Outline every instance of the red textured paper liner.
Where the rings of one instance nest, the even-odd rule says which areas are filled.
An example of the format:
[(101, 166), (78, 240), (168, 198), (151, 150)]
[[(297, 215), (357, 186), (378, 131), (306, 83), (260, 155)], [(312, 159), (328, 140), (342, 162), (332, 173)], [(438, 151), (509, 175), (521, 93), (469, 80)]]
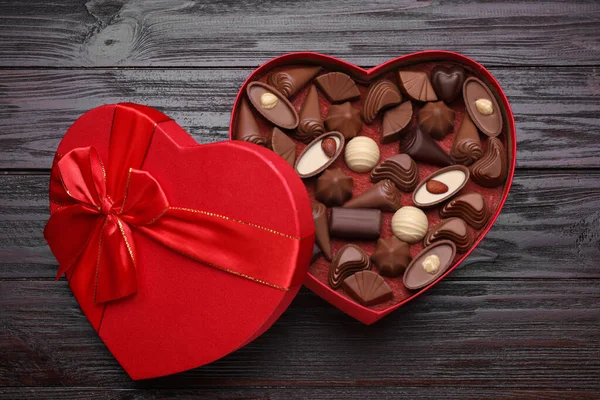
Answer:
[[(384, 77), (398, 83), (397, 73), (399, 69), (424, 71), (429, 73), (436, 64), (459, 64), (466, 68), (469, 76), (476, 76), (489, 85), (503, 110), (504, 124), (500, 138), (508, 151), (509, 169), (505, 186), (496, 188), (483, 188), (470, 180), (459, 193), (477, 191), (485, 197), (491, 217), (482, 230), (471, 230), (475, 239), (473, 246), (467, 253), (457, 255), (451, 267), (433, 283), (418, 291), (410, 291), (404, 287), (401, 276), (394, 278), (384, 278), (394, 291), (394, 299), (371, 307), (365, 307), (355, 302), (342, 290), (332, 290), (326, 282), (330, 263), (321, 256), (310, 268), (305, 285), (321, 297), (350, 315), (366, 324), (373, 323), (426, 291), (454, 270), (472, 251), (481, 241), (496, 220), (506, 200), (513, 178), (516, 159), (516, 132), (514, 118), (507, 99), (499, 84), (483, 66), (468, 58), (457, 53), (442, 51), (425, 51), (396, 58), (371, 69), (366, 70), (338, 59), (317, 53), (291, 53), (272, 59), (254, 71), (240, 89), (233, 108), (230, 124), (230, 137), (233, 137), (238, 105), (248, 83), (257, 80), (265, 82), (269, 74), (290, 65), (315, 64), (325, 67), (323, 73), (339, 70), (350, 75), (358, 85), (362, 98), (351, 103), (360, 110), (369, 83)], [(384, 145), (380, 144), (381, 112), (371, 125), (364, 124), (360, 135), (371, 137), (380, 145), (382, 161), (399, 152), (399, 141)], [(354, 179), (353, 197), (363, 192), (372, 185), (369, 173), (360, 174), (346, 168), (342, 155), (329, 168), (339, 167)], [(454, 136), (466, 111), (460, 95), (450, 106), (456, 113), (453, 132), (437, 143), (448, 153), (451, 147)], [(369, 254), (373, 253), (377, 241), (348, 241), (332, 238), (333, 255), (343, 245), (349, 243), (357, 244)], [(393, 213), (383, 213), (381, 238), (392, 236), (390, 223)], [(420, 181), (441, 168), (418, 162)], [(438, 211), (441, 205), (425, 211), (431, 227), (440, 221)], [(308, 91), (309, 84), (292, 99), (293, 106), (299, 110)], [(272, 128), (271, 124), (255, 113), (262, 134), (266, 137)], [(329, 103), (323, 93), (319, 91), (321, 114), (325, 120)], [(416, 125), (416, 115), (423, 105), (413, 101), (413, 117), (409, 130)], [(316, 179), (304, 180), (308, 190), (310, 198), (314, 200), (314, 187)], [(402, 206), (413, 205), (411, 193), (402, 193)], [(415, 257), (422, 248), (422, 242), (411, 245), (411, 255)], [(487, 147), (487, 136), (480, 135), (484, 152)], [(305, 145), (297, 141), (297, 156), (304, 149)], [(404, 95), (403, 102), (409, 99)]]

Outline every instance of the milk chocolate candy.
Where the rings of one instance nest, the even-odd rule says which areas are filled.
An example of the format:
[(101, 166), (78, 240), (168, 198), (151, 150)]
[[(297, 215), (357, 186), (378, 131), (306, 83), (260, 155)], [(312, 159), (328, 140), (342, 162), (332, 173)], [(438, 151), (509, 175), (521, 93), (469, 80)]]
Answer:
[(409, 125), (412, 118), (413, 112), (412, 101), (406, 101), (388, 110), (384, 113), (383, 120), (381, 138), (381, 144), (387, 144), (399, 139)]
[(394, 212), (401, 207), (401, 194), (398, 188), (389, 180), (382, 180), (365, 191), (361, 194), (353, 198), (344, 204), (344, 208), (375, 208), (385, 212)]
[(449, 67), (438, 65), (431, 72), (431, 81), (433, 88), (440, 99), (448, 104), (455, 100), (460, 93), (467, 73), (463, 67), (456, 65)]
[(317, 92), (315, 85), (311, 85), (309, 89), (308, 93), (300, 110), (299, 115), (300, 122), (294, 134), (297, 139), (305, 143), (309, 143), (315, 138), (323, 134), (325, 130), (321, 117)]
[(453, 130), (455, 112), (447, 106), (441, 101), (428, 103), (418, 112), (418, 121), (421, 131), (429, 135), (436, 140), (442, 140), (449, 133)]
[(390, 179), (401, 191), (410, 192), (418, 185), (419, 174), (417, 165), (409, 155), (405, 154), (397, 154), (390, 157), (375, 167), (371, 173), (371, 182), (377, 182), (383, 179)]
[(403, 278), (403, 282), (405, 287), (412, 290), (420, 289), (432, 283), (440, 277), (449, 268), (453, 261), (456, 254), (456, 246), (452, 241), (446, 240), (442, 240), (431, 245), (425, 248), (415, 257), (405, 271)]
[[(296, 160), (295, 169), (298, 174), (301, 178), (309, 178), (317, 175), (323, 171), (337, 159), (341, 153), (344, 145), (344, 137), (338, 132), (329, 132), (320, 136), (308, 144)], [(326, 139), (332, 139), (335, 143), (335, 152), (333, 156), (328, 155), (324, 150), (322, 142)]]
[(503, 118), (498, 104), (494, 96), (486, 84), (474, 77), (470, 77), (465, 80), (463, 87), (463, 96), (466, 109), (472, 120), (481, 132), (491, 137), (495, 137), (501, 134), (503, 123)]
[(481, 194), (476, 192), (471, 192), (458, 196), (443, 206), (439, 213), (442, 218), (458, 217), (462, 219), (471, 226), (476, 229), (480, 229), (484, 227), (490, 216), (485, 200)]
[(468, 113), (465, 113), (460, 125), (457, 133), (454, 138), (450, 153), (451, 158), (460, 164), (468, 166), (470, 165), (481, 157), (483, 153), (479, 134)]
[(400, 86), (402, 89), (411, 99), (422, 102), (426, 102), (437, 101), (438, 99), (436, 94), (426, 73), (418, 71), (399, 71), (399, 78)]
[(353, 183), (353, 178), (344, 174), (340, 168), (326, 170), (317, 180), (315, 192), (315, 196), (317, 200), (330, 207), (336, 206), (340, 206), (352, 197)]
[(333, 72), (319, 76), (315, 80), (315, 82), (320, 89), (331, 103), (338, 103), (355, 100), (360, 98), (360, 92), (355, 83), (348, 75), (341, 72)]
[(456, 217), (442, 220), (428, 231), (423, 240), (423, 246), (426, 247), (437, 241), (446, 239), (454, 242), (459, 253), (463, 253), (469, 250), (473, 242), (471, 233), (468, 228), (466, 222), (459, 218)]
[(327, 116), (324, 123), (328, 131), (338, 131), (342, 133), (347, 141), (353, 138), (359, 134), (362, 128), (362, 122), (359, 109), (352, 106), (351, 102), (347, 102), (339, 105), (333, 105), (329, 107)]
[(280, 93), (272, 87), (259, 81), (248, 83), (247, 90), (247, 95), (255, 109), (266, 119), (278, 127), (285, 129), (294, 129), (298, 126), (299, 118), (297, 113), (291, 103)]
[(292, 166), (294, 166), (296, 158), (296, 145), (294, 141), (278, 128), (274, 127), (268, 141), (268, 147), (272, 149), (275, 153), (279, 155), (283, 158)]
[(321, 71), (321, 67), (317, 66), (295, 66), (271, 74), (268, 79), (268, 83), (287, 98), (294, 96), (297, 92), (315, 77)]
[(481, 186), (493, 188), (504, 184), (508, 173), (508, 163), (506, 151), (502, 143), (499, 139), (491, 137), (488, 140), (487, 148), (483, 156), (470, 167), (471, 176), (473, 181)]
[(339, 288), (343, 280), (355, 273), (362, 270), (367, 270), (371, 268), (371, 264), (369, 258), (365, 252), (360, 248), (358, 246), (349, 244), (344, 246), (338, 250), (330, 266), (328, 277), (328, 282), (331, 287), (335, 289)]
[(371, 260), (377, 267), (382, 276), (392, 277), (396, 277), (402, 274), (412, 259), (410, 252), (410, 245), (392, 236), (392, 237), (378, 240), (376, 249), (371, 256)]
[[(413, 193), (413, 201), (416, 206), (423, 208), (435, 206), (449, 199), (465, 186), (470, 176), (469, 169), (461, 165), (454, 165), (436, 171), (423, 180), (417, 187)], [(438, 188), (445, 188), (445, 190), (435, 190)], [(432, 180), (435, 184), (431, 185)]]
[(367, 306), (375, 305), (393, 299), (393, 291), (383, 278), (373, 271), (360, 271), (344, 279), (342, 286), (344, 289), (350, 296), (361, 304)]
[(450, 158), (444, 151), (430, 136), (422, 131), (417, 127), (401, 141), (400, 152), (410, 155), (412, 159), (434, 165), (445, 167), (454, 164)]
[(381, 211), (376, 209), (357, 209), (335, 207), (331, 209), (330, 224), (330, 232), (331, 236), (345, 239), (366, 240), (371, 240), (379, 238), (381, 230)]
[(240, 140), (264, 146), (265, 145), (265, 141), (261, 133), (258, 125), (253, 115), (247, 100), (245, 97), (242, 97), (239, 110), (234, 137), (235, 140)]
[(383, 79), (370, 86), (363, 104), (362, 115), (364, 121), (368, 124), (372, 123), (379, 112), (385, 109), (398, 104), (402, 101), (402, 96), (394, 83), (388, 80)]
[(325, 205), (321, 203), (316, 202), (312, 204), (312, 212), (315, 228), (315, 242), (321, 250), (325, 258), (330, 261), (332, 256), (329, 232), (327, 213), (327, 209)]

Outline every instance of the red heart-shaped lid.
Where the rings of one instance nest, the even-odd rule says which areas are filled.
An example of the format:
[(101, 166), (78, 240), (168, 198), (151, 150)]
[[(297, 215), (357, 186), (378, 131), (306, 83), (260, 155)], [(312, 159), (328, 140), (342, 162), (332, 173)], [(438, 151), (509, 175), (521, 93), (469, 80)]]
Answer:
[[(175, 373), (211, 362), (243, 346), (264, 332), (288, 306), (304, 280), (313, 248), (314, 232), (310, 203), (302, 182), (286, 162), (266, 149), (251, 144), (227, 142), (199, 145), (176, 123), (152, 108), (131, 104), (100, 106), (81, 116), (68, 131), (59, 146), (53, 167), (50, 195), (52, 213), (45, 235), (83, 312), (113, 355), (133, 379), (143, 379)], [(124, 171), (136, 156), (135, 167)]]

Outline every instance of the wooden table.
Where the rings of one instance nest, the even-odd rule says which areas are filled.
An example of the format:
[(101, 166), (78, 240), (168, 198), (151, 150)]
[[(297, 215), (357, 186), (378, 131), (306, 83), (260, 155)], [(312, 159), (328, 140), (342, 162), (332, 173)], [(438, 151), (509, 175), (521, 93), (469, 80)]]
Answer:
[[(273, 399), (410, 397), (416, 399), (514, 398), (597, 399), (600, 395), (600, 4), (596, 1), (497, 1), (493, 2), (387, 1), (276, 1), (104, 0), (18, 1), (2, 0), (0, 4), (0, 397), (8, 399), (57, 398), (266, 398)], [(311, 50), (330, 54), (364, 66), (372, 66), (404, 53), (439, 48), (460, 52), (486, 65), (505, 89), (517, 118), (518, 168), (508, 202), (472, 264), (459, 269), (424, 296), (374, 325), (366, 328), (304, 289), (272, 329), (248, 346), (211, 365), (166, 378), (140, 382), (131, 381), (108, 352), (82, 314), (65, 281), (54, 282), (56, 263), (41, 235), (48, 214), (47, 193), (50, 164), (58, 142), (70, 124), (87, 109), (106, 103), (133, 101), (157, 107), (175, 119), (201, 143), (226, 139), (231, 106), (238, 88), (254, 67), (273, 57), (289, 51)], [(494, 262), (487, 255), (491, 252), (500, 255)]]

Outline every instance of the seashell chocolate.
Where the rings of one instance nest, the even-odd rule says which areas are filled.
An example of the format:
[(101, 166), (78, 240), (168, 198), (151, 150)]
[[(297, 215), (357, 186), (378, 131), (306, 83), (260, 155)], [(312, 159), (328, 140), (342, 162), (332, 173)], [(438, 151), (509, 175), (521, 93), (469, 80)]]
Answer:
[(360, 92), (353, 80), (348, 75), (341, 72), (333, 72), (319, 76), (315, 79), (315, 83), (331, 103), (341, 103), (347, 101), (352, 101), (360, 98)]
[(330, 266), (328, 277), (328, 282), (331, 287), (335, 289), (340, 287), (344, 279), (357, 272), (370, 269), (371, 265), (368, 255), (359, 247), (355, 245), (350, 244), (344, 246), (338, 250)]
[(469, 250), (473, 242), (471, 233), (465, 221), (459, 218), (455, 217), (447, 219), (441, 220), (438, 224), (430, 229), (423, 239), (423, 246), (426, 247), (432, 244), (433, 242), (446, 239), (454, 242), (459, 253), (463, 253)]
[(368, 124), (372, 123), (379, 112), (385, 109), (398, 104), (403, 100), (399, 90), (395, 84), (389, 80), (383, 79), (370, 86), (369, 90), (363, 103), (362, 116), (364, 121)]
[(475, 229), (479, 229), (483, 228), (489, 219), (490, 215), (485, 199), (480, 193), (475, 192), (471, 192), (456, 197), (442, 207), (439, 213), (441, 218), (459, 217)]

